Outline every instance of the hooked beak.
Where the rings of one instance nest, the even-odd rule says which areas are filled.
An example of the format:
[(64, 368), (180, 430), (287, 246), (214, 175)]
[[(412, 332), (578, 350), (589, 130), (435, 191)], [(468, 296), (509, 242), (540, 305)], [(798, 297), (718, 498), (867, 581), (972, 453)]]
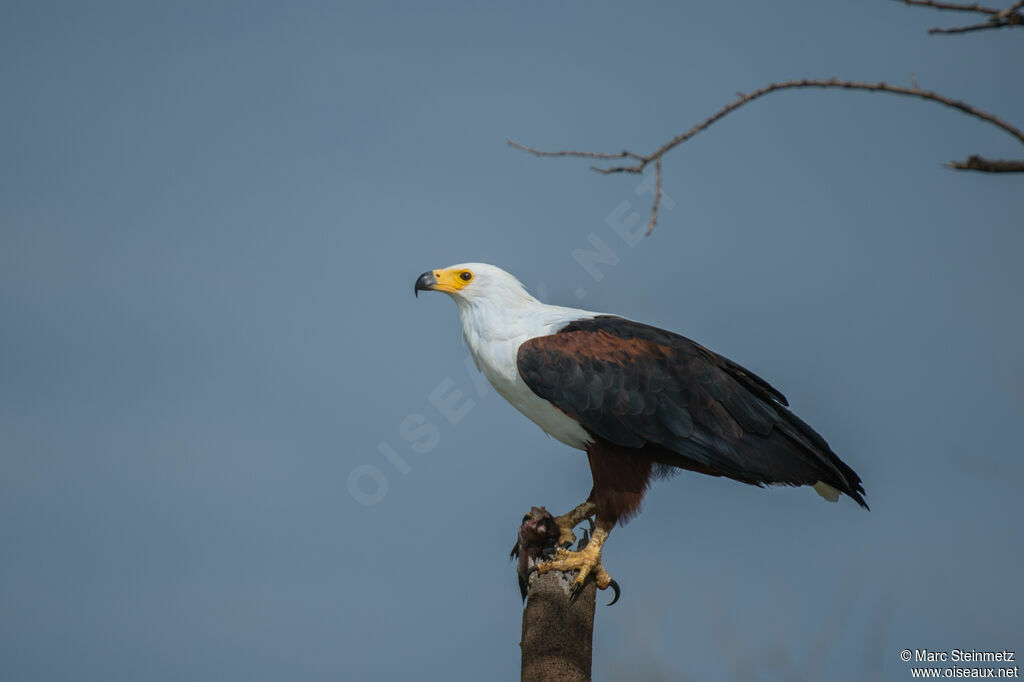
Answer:
[(416, 281), (414, 287), (414, 294), (417, 298), (419, 290), (434, 290), (438, 283), (437, 279), (433, 271), (427, 271), (420, 275)]

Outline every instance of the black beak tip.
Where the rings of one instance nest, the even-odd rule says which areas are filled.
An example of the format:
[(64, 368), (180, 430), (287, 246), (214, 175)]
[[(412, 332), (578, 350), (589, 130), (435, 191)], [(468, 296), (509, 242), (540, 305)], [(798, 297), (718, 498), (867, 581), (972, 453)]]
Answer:
[(420, 275), (416, 281), (414, 287), (414, 294), (418, 299), (418, 292), (421, 290), (430, 290), (437, 284), (437, 280), (432, 271), (427, 271)]

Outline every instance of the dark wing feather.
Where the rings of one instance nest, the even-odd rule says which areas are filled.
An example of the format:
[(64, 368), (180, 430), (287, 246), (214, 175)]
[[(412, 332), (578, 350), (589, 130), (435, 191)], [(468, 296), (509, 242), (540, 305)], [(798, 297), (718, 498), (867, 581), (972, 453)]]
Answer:
[(753, 484), (774, 483), (810, 485), (822, 480), (864, 505), (860, 477), (833, 452), (823, 438), (790, 411), (783, 395), (754, 373), (684, 337), (657, 328), (616, 317), (600, 317), (572, 322), (555, 334), (528, 340), (518, 349), (518, 369), (524, 381), (534, 392), (580, 422), (592, 435), (623, 447), (641, 449), (664, 464), (731, 478)]

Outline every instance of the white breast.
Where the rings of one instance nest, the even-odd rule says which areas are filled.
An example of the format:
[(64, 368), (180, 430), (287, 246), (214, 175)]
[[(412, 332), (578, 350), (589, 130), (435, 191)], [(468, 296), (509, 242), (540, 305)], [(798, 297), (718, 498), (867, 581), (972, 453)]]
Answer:
[(532, 338), (553, 333), (572, 320), (590, 317), (596, 314), (577, 310), (537, 304), (527, 311), (479, 309), (460, 306), (464, 336), (477, 365), (499, 394), (548, 434), (570, 447), (584, 450), (593, 439), (578, 423), (549, 402), (535, 394), (523, 381), (517, 367), (517, 352), (522, 343)]

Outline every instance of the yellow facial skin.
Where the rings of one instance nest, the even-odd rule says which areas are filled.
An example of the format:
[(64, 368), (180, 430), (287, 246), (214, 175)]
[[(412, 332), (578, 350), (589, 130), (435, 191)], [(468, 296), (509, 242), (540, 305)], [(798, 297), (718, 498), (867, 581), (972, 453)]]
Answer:
[(440, 269), (432, 271), (437, 282), (431, 289), (451, 294), (457, 293), (473, 282), (473, 273), (466, 269)]

